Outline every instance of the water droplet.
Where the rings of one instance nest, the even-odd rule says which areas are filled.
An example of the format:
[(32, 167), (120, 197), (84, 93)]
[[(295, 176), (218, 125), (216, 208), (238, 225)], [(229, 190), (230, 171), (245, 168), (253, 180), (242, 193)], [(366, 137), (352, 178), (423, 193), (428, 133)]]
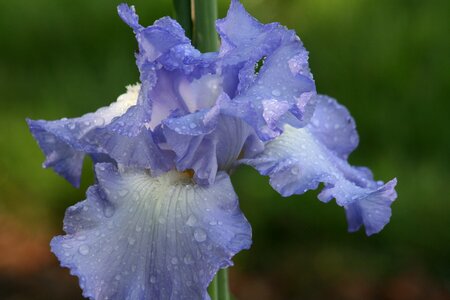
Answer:
[(121, 197), (123, 197), (127, 195), (129, 191), (125, 189), (121, 189), (123, 190), (119, 190), (119, 192), (118, 192)]
[(186, 225), (191, 226), (191, 227), (195, 225), (197, 221), (196, 217), (194, 215), (190, 215), (187, 221), (186, 220)]
[(192, 130), (193, 129), (197, 127), (198, 126), (194, 123), (190, 123), (189, 126)]
[(198, 242), (202, 242), (206, 240), (207, 236), (205, 231), (201, 229), (196, 229), (194, 232), (194, 239)]
[(140, 232), (142, 229), (142, 227), (138, 225), (137, 224), (135, 228), (136, 232)]
[(109, 229), (113, 229), (114, 227), (114, 222), (113, 221), (109, 221), (108, 223), (107, 221), (107, 228)]
[(85, 255), (89, 254), (89, 246), (85, 245), (81, 245), (78, 250), (81, 255)]
[(294, 176), (295, 175), (299, 174), (299, 170), (298, 166), (295, 166), (291, 168), (291, 172)]
[(192, 256), (189, 254), (187, 254), (184, 258), (183, 260), (185, 264), (189, 265), (194, 263)]
[(175, 257), (174, 256), (171, 260), (171, 263), (174, 265), (178, 263), (178, 259)]
[(274, 89), (272, 92), (272, 95), (277, 97), (281, 95), (281, 93), (278, 89)]
[(152, 283), (156, 283), (156, 277), (155, 276), (151, 276), (150, 278), (150, 282)]
[(165, 224), (166, 223), (166, 219), (163, 217), (159, 217), (158, 222), (161, 224)]
[(109, 205), (107, 205), (106, 207), (105, 205), (103, 212), (105, 217), (109, 218), (113, 216), (115, 212), (115, 210), (113, 206)]
[(128, 242), (130, 245), (134, 245), (136, 241), (134, 238), (130, 237), (128, 237)]
[(115, 276), (115, 280), (119, 281), (121, 278), (121, 276), (119, 274)]
[(98, 117), (100, 118), (94, 120), (94, 123), (98, 126), (103, 126), (105, 124), (105, 120), (101, 117)]

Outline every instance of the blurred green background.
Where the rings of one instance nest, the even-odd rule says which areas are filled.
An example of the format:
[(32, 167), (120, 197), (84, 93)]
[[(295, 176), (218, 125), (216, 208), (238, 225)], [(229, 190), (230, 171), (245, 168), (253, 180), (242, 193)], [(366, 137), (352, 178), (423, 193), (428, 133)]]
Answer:
[[(349, 108), (356, 120), (361, 138), (360, 146), (351, 158), (352, 164), (370, 166), (378, 179), (387, 180), (397, 176), (399, 198), (393, 205), (393, 218), (383, 232), (369, 238), (362, 233), (348, 234), (343, 210), (333, 203), (323, 204), (316, 199), (316, 192), (283, 199), (269, 187), (267, 180), (248, 168), (238, 169), (233, 178), (242, 208), (253, 226), (254, 242), (252, 249), (238, 254), (231, 275), (232, 290), (238, 299), (350, 299), (450, 299), (450, 199), (449, 195), (450, 167), (449, 103), (450, 85), (450, 0), (241, 0), (247, 9), (262, 22), (278, 21), (297, 31), (310, 53), (310, 64), (319, 92), (333, 96)], [(61, 233), (64, 209), (83, 199), (86, 187), (92, 182), (92, 173), (85, 171), (82, 188), (77, 190), (51, 171), (41, 169), (43, 156), (26, 128), (25, 117), (40, 119), (55, 119), (78, 116), (108, 104), (124, 91), (124, 86), (139, 80), (134, 60), (136, 45), (132, 32), (115, 14), (118, 1), (104, 0), (0, 0), (0, 7), (0, 254), (0, 299), (67, 299), (81, 299), (77, 281), (61, 268), (49, 251), (48, 242), (53, 235)], [(148, 25), (161, 16), (172, 15), (171, 0), (133, 0), (143, 24)], [(229, 0), (222, 0), (219, 15), (224, 17)]]

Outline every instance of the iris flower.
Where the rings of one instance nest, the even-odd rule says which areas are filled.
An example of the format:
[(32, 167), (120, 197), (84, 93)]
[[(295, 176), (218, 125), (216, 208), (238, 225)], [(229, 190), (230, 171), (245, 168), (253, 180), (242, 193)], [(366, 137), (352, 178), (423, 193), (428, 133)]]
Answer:
[(51, 242), (51, 248), (62, 264), (78, 277), (85, 297), (93, 299), (208, 299), (207, 287), (218, 270), (232, 265), (232, 256), (251, 245), (251, 227), (242, 212), (229, 178), (230, 172), (240, 164), (248, 164), (269, 177), (271, 185), (283, 196), (303, 193), (325, 184), (318, 198), (325, 203), (336, 198), (336, 203), (345, 209), (350, 231), (356, 231), (363, 225), (368, 235), (379, 232), (388, 222), (391, 214), (390, 206), (396, 197), (395, 179), (385, 184), (374, 180), (369, 169), (350, 166), (346, 159), (359, 143), (354, 121), (347, 110), (333, 99), (316, 94), (315, 84), (308, 65), (308, 54), (296, 33), (276, 23), (262, 24), (247, 13), (239, 1), (233, 0), (226, 17), (215, 24), (221, 40), (219, 52), (202, 53), (193, 47), (179, 24), (166, 16), (147, 28), (140, 25), (134, 8), (123, 4), (118, 7), (119, 16), (133, 29), (139, 48), (136, 59), (140, 74), (140, 83), (126, 87), (127, 91), (110, 105), (78, 118), (53, 121), (28, 120), (29, 128), (46, 156), (44, 167), (51, 168), (75, 186), (79, 186), (83, 159), (88, 155), (94, 162), (96, 183), (87, 190), (87, 199), (67, 209), (64, 222), (65, 235), (55, 237)]

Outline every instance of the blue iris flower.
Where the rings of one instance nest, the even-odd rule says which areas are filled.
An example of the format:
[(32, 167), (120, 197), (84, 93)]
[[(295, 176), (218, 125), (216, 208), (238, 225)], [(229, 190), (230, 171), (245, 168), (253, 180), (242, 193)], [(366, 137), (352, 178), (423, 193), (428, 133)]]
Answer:
[(63, 265), (79, 278), (84, 296), (93, 299), (209, 299), (206, 288), (218, 270), (232, 265), (231, 257), (251, 245), (251, 227), (241, 211), (228, 173), (241, 163), (255, 167), (261, 174), (270, 176), (271, 185), (283, 196), (303, 193), (325, 183), (319, 199), (326, 202), (334, 198), (345, 209), (350, 231), (357, 231), (363, 224), (368, 235), (379, 232), (388, 222), (391, 214), (390, 204), (396, 199), (395, 179), (385, 184), (374, 180), (369, 169), (349, 166), (347, 159), (359, 142), (353, 119), (345, 108), (329, 97), (316, 95), (314, 80), (308, 66), (308, 54), (296, 34), (277, 23), (262, 24), (247, 13), (239, 1), (233, 0), (226, 18), (217, 21), (217, 30), (221, 39), (221, 49), (215, 53), (201, 53), (193, 47), (178, 23), (167, 17), (157, 20), (152, 26), (142, 27), (133, 8), (123, 4), (118, 7), (119, 16), (134, 30), (139, 47), (136, 57), (141, 83), (127, 87), (127, 91), (109, 106), (75, 119), (63, 119), (56, 121), (28, 120), (30, 129), (46, 156), (44, 166), (52, 168), (75, 186), (79, 185), (83, 159), (87, 154), (95, 164), (96, 183), (87, 190), (87, 199), (69, 208), (63, 221), (66, 235), (54, 237), (50, 246)]

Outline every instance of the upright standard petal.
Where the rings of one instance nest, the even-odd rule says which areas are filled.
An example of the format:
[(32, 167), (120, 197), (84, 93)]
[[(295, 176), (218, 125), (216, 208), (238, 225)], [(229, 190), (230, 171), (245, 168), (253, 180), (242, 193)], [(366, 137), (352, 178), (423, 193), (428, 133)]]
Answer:
[(209, 299), (206, 289), (218, 269), (232, 265), (231, 257), (243, 249), (249, 249), (251, 242), (251, 228), (239, 208), (237, 199), (228, 176), (224, 173), (219, 173), (214, 184), (207, 187), (196, 186), (187, 174), (172, 171), (157, 177), (152, 177), (144, 171), (130, 170), (119, 170), (111, 164), (97, 164), (96, 171), (99, 183), (88, 190), (87, 199), (68, 209), (66, 215), (64, 229), (68, 235), (55, 237), (51, 244), (53, 252), (58, 256), (62, 265), (70, 268), (72, 273), (79, 277), (84, 296), (95, 300), (105, 299), (116, 300), (133, 299)]
[(234, 92), (231, 83), (227, 84), (227, 91), (233, 100), (227, 110), (228, 114), (244, 119), (248, 123), (253, 126), (260, 138), (265, 141), (273, 139), (283, 131), (284, 123), (297, 127), (305, 126), (312, 114), (314, 106), (315, 85), (308, 66), (308, 54), (295, 32), (289, 30), (277, 23), (262, 24), (247, 13), (239, 1), (232, 1), (227, 17), (217, 22), (217, 28), (222, 40), (222, 44), (219, 54), (223, 77), (228, 78), (238, 77)]
[(317, 99), (317, 107), (309, 125), (303, 128), (297, 129), (287, 126), (284, 133), (276, 139), (268, 143), (263, 153), (255, 159), (244, 160), (244, 162), (253, 166), (264, 175), (269, 175), (271, 184), (274, 188), (284, 196), (295, 194), (301, 194), (311, 189), (316, 189), (320, 183), (324, 183), (326, 188), (318, 195), (321, 201), (327, 202), (334, 198), (338, 204), (346, 209), (350, 231), (355, 231), (363, 224), (368, 235), (379, 232), (389, 221), (391, 210), (390, 206), (396, 197), (395, 187), (396, 179), (385, 184), (373, 181), (371, 173), (368, 169), (350, 166), (346, 160), (351, 151), (355, 148), (358, 142), (358, 138), (353, 120), (346, 109), (334, 100), (320, 95)]

